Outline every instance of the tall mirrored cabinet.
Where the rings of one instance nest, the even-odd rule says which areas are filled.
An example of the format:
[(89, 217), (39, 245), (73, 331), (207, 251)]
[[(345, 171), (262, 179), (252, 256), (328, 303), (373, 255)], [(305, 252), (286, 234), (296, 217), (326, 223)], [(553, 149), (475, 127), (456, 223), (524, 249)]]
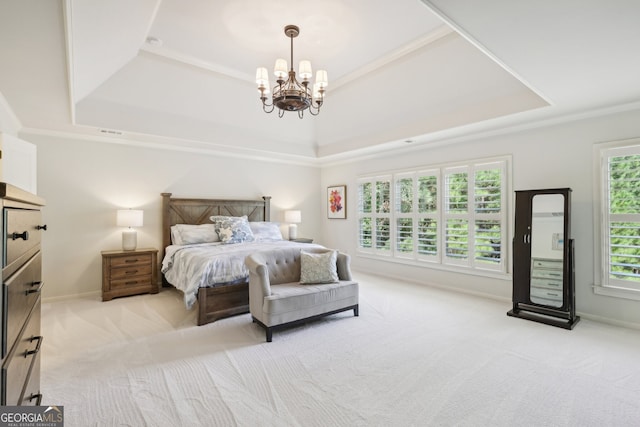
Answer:
[(579, 320), (575, 313), (574, 250), (570, 232), (571, 188), (553, 189), (516, 191), (515, 216), (515, 230), (513, 244), (513, 308), (506, 314), (567, 329), (572, 329)]

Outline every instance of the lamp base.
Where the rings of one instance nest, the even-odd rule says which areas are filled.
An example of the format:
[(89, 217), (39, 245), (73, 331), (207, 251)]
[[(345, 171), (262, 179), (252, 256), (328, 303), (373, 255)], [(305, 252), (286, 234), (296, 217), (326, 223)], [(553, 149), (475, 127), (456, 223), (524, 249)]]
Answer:
[(297, 238), (297, 225), (295, 224), (290, 224), (289, 227), (289, 240), (292, 240)]
[(126, 230), (122, 232), (122, 249), (126, 251), (135, 250), (137, 246), (137, 232), (134, 230)]

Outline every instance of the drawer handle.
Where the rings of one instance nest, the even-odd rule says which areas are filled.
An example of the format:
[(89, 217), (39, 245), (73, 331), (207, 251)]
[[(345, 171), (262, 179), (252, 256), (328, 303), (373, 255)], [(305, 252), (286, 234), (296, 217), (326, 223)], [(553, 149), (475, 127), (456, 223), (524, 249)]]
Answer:
[(31, 343), (35, 340), (39, 341), (38, 342), (35, 349), (33, 350), (26, 350), (23, 357), (27, 358), (27, 357), (38, 353), (40, 350), (43, 339), (43, 337), (41, 336), (33, 336), (30, 340)]
[(136, 259), (129, 259), (125, 260), (125, 263), (137, 263), (138, 261), (137, 257)]
[(124, 283), (127, 285), (131, 285), (136, 284), (138, 283), (137, 279), (136, 281), (128, 281)]
[(47, 230), (47, 226), (46, 224), (44, 225), (37, 225), (36, 228), (38, 230), (42, 230), (46, 231)]
[(125, 274), (130, 275), (134, 275), (138, 273), (138, 270), (129, 270), (125, 272)]
[(27, 295), (34, 293), (40, 293), (44, 285), (44, 282), (40, 281), (35, 281), (31, 283), (30, 286), (35, 287), (33, 286), (38, 286), (38, 288), (36, 289), (30, 289), (24, 292)]
[(28, 231), (25, 231), (21, 233), (15, 232), (12, 233), (12, 240), (16, 240), (21, 238), (25, 240), (25, 241), (29, 239), (29, 235)]

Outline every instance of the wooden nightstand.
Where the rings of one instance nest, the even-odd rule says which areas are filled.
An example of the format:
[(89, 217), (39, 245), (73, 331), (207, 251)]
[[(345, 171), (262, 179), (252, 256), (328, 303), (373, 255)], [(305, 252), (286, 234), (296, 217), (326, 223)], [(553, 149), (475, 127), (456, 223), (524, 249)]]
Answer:
[(302, 237), (298, 238), (290, 239), (290, 241), (301, 243), (312, 243), (313, 241), (313, 239), (311, 238), (305, 238)]
[(145, 293), (158, 293), (157, 274), (157, 255), (158, 251), (155, 249), (138, 249), (130, 251), (116, 250), (102, 251), (102, 270), (103, 274), (102, 287), (102, 301), (108, 301), (115, 297), (127, 296)]

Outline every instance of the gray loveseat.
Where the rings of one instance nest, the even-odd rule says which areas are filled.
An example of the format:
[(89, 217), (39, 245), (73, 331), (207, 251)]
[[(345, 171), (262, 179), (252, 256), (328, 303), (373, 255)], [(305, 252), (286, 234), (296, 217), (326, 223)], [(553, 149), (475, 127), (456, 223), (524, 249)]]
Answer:
[[(250, 310), (253, 320), (266, 330), (266, 342), (272, 342), (272, 330), (348, 310), (353, 310), (355, 317), (359, 315), (358, 311), (359, 291), (358, 283), (352, 280), (349, 255), (337, 252), (336, 267), (338, 280), (334, 283), (310, 284), (301, 284), (301, 250), (296, 247), (257, 252), (247, 257), (245, 261), (249, 271), (249, 300)], [(309, 249), (304, 252), (321, 254), (326, 253), (326, 249)]]

